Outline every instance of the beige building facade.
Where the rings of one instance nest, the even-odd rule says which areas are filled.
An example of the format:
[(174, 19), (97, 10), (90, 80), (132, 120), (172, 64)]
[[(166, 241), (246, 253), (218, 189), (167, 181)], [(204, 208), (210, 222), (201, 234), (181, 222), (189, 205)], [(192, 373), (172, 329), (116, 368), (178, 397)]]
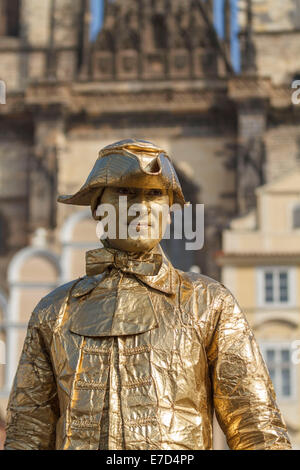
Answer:
[(222, 281), (238, 299), (253, 329), (268, 367), (277, 395), (279, 405), (285, 419), (294, 449), (300, 449), (300, 310), (300, 165), (290, 171), (283, 173), (281, 177), (257, 189), (257, 207), (251, 213), (232, 221), (229, 228), (223, 232), (223, 249), (217, 260), (222, 267)]

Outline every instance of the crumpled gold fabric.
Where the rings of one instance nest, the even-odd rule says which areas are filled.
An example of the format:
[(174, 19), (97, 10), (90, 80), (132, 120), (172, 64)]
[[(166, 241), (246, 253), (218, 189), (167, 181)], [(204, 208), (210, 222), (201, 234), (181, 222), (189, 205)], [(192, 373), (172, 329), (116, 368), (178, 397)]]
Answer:
[(229, 448), (238, 450), (275, 449), (291, 449), (285, 424), (277, 404), (273, 386), (251, 329), (235, 298), (224, 285), (204, 275), (183, 272), (174, 268), (158, 246), (156, 251), (162, 255), (162, 264), (156, 276), (128, 273), (115, 266), (110, 266), (101, 274), (85, 276), (61, 286), (42, 299), (33, 311), (8, 405), (6, 449), (101, 449), (195, 450), (212, 448), (212, 419), (214, 410), (227, 439)]

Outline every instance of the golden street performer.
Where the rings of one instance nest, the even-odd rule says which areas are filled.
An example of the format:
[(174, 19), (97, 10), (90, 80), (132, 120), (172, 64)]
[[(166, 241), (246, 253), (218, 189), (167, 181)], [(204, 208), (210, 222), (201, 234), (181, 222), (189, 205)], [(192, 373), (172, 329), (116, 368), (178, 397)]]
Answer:
[[(229, 448), (235, 450), (290, 449), (291, 445), (268, 372), (251, 329), (235, 298), (223, 284), (204, 275), (184, 272), (173, 267), (159, 245), (168, 222), (155, 210), (150, 223), (148, 216), (136, 226), (141, 237), (120, 238), (117, 222), (117, 236), (104, 240), (104, 247), (86, 252), (86, 275), (59, 287), (40, 300), (32, 314), (8, 405), (6, 449), (175, 450), (212, 450), (212, 421), (214, 410), (219, 423), (226, 436)], [(151, 209), (151, 204), (159, 205), (176, 203), (183, 207), (185, 202), (176, 173), (167, 153), (162, 149), (146, 141), (128, 139), (103, 148), (86, 182), (76, 194), (58, 197), (61, 203), (91, 206), (93, 217), (98, 220), (97, 209), (100, 204), (112, 204), (119, 216), (119, 196), (126, 196), (128, 207), (138, 202)], [(150, 225), (157, 229), (155, 239), (148, 235)], [(134, 218), (128, 217), (127, 224)]]

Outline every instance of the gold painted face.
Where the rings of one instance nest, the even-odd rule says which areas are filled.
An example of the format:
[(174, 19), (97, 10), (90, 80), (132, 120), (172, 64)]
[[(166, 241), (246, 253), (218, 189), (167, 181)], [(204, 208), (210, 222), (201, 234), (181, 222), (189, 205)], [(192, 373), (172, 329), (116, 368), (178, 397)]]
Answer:
[[(167, 207), (170, 203), (168, 190), (164, 188), (147, 188), (125, 187), (106, 187), (101, 197), (100, 204), (110, 204), (115, 207), (116, 217), (116, 238), (112, 239), (108, 238), (109, 244), (114, 248), (125, 251), (138, 252), (148, 251), (155, 247), (161, 240), (165, 232), (168, 223), (170, 223), (170, 216), (168, 211), (162, 210), (162, 206)], [(133, 204), (142, 204), (145, 209), (143, 214), (128, 215), (128, 211)], [(120, 196), (127, 196), (127, 217), (120, 217), (120, 210), (125, 212), (126, 206), (120, 209), (119, 200)], [(140, 216), (134, 237), (127, 230), (133, 226), (133, 220)], [(122, 230), (126, 230), (127, 238), (119, 238), (119, 235)]]

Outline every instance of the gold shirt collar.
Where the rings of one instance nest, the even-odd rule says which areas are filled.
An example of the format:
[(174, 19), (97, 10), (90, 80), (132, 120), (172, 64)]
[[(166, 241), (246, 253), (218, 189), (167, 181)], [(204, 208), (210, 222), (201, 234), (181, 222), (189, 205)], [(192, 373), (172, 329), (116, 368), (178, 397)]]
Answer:
[[(172, 295), (176, 292), (176, 286), (175, 286), (177, 277), (173, 266), (166, 256), (160, 244), (159, 244), (150, 252), (154, 254), (161, 254), (162, 260), (158, 273), (155, 275), (147, 275), (134, 273), (134, 275), (144, 283), (153, 288), (164, 293)], [(109, 271), (104, 271), (103, 273), (94, 275), (85, 275), (76, 285), (72, 291), (72, 296), (76, 297), (80, 297), (86, 294), (95, 288), (103, 278), (105, 276), (109, 275)], [(96, 252), (103, 249), (99, 248), (99, 249), (90, 251)]]

